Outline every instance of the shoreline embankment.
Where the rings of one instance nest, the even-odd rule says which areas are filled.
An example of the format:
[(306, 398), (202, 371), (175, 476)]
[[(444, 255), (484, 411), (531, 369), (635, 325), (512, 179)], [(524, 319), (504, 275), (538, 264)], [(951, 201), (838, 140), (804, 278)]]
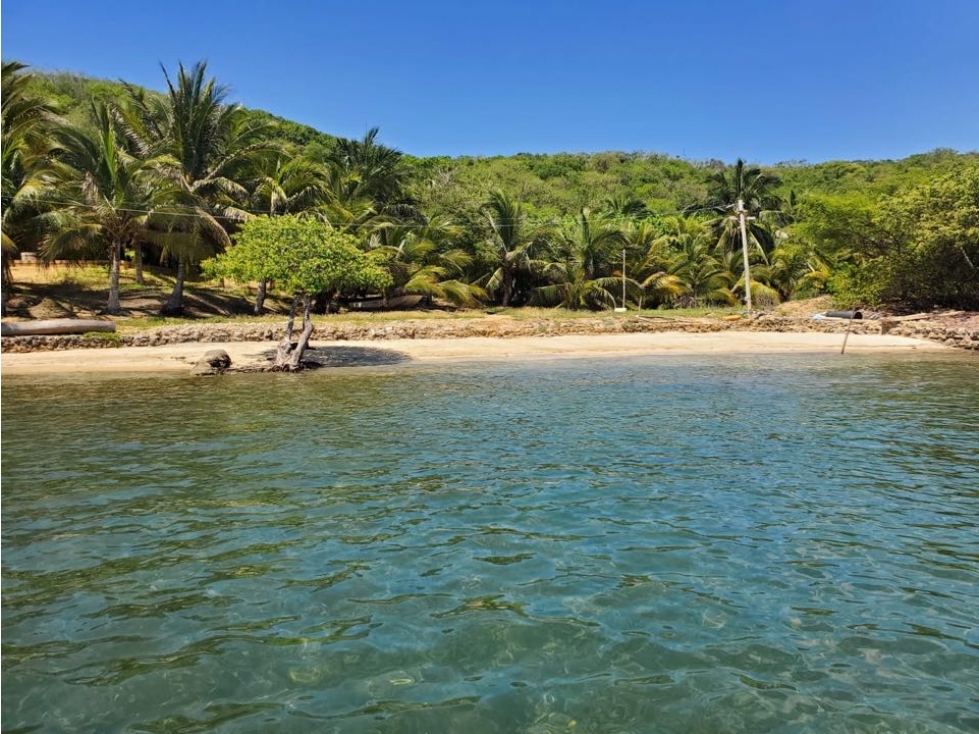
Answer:
[[(930, 341), (946, 346), (979, 352), (979, 330), (952, 326), (927, 320), (907, 321), (885, 318), (866, 320), (815, 319), (763, 314), (736, 320), (701, 318), (682, 319), (638, 316), (615, 318), (533, 319), (462, 318), (458, 319), (407, 319), (395, 321), (329, 323), (329, 319), (316, 322), (313, 338), (317, 342), (367, 342), (412, 339), (438, 339), (543, 337), (676, 332), (691, 334), (730, 332), (811, 333), (843, 333), (898, 336)], [(130, 334), (100, 334), (4, 337), (0, 345), (3, 353), (160, 346), (191, 343), (275, 342), (281, 338), (283, 323), (265, 321), (254, 323), (204, 323), (157, 327)]]
[[(361, 366), (392, 363), (392, 359), (415, 362), (625, 356), (661, 354), (802, 353), (840, 353), (848, 325), (847, 353), (968, 351), (979, 356), (979, 332), (951, 329), (922, 321), (905, 322), (882, 319), (853, 322), (762, 316), (734, 321), (707, 318), (682, 320), (651, 317), (553, 319), (472, 319), (318, 323), (311, 343), (331, 366)], [(207, 350), (219, 348), (228, 352), (234, 369), (262, 367), (283, 331), (280, 323), (195, 324), (161, 327), (133, 334), (4, 337), (1, 367), (3, 375), (54, 374), (84, 372), (188, 372)]]

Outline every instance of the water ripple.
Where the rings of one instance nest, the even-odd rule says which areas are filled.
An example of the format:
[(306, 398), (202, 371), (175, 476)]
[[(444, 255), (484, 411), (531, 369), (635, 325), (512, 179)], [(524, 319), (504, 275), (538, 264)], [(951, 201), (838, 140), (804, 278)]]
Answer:
[(979, 426), (974, 362), (949, 358), (870, 357), (853, 360), (807, 357), (660, 358), (435, 368), (405, 366), (323, 371), (298, 378), (249, 374), (207, 383), (171, 377), (43, 384), (4, 380), (3, 657), (5, 730), (394, 732), (821, 731), (967, 732), (979, 729)]

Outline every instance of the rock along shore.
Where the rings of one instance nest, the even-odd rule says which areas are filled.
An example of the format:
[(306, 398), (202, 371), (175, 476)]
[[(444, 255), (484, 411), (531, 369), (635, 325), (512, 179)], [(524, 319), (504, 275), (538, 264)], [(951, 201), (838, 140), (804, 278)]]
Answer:
[[(315, 340), (363, 342), (400, 339), (450, 339), (472, 337), (510, 338), (514, 337), (666, 332), (705, 333), (728, 331), (844, 333), (849, 322), (843, 320), (824, 320), (763, 314), (736, 320), (706, 318), (684, 319), (650, 316), (635, 316), (618, 318), (532, 319), (527, 320), (489, 317), (466, 319), (410, 319), (372, 323), (360, 323), (319, 321), (314, 328)], [(194, 324), (159, 327), (132, 334), (100, 334), (4, 337), (0, 345), (3, 352), (16, 353), (91, 348), (157, 346), (186, 343), (261, 342), (277, 341), (283, 334), (283, 323)], [(855, 320), (850, 325), (851, 334), (886, 334), (931, 340), (949, 346), (979, 353), (979, 331), (972, 322), (962, 326), (926, 320), (901, 321), (885, 318), (875, 320)]]

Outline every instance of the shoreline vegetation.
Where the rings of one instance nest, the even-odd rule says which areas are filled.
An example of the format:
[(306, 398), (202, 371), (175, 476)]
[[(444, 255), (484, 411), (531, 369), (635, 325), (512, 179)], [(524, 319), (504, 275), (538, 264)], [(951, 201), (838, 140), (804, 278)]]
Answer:
[[(594, 312), (549, 308), (432, 309), (356, 312), (312, 316), (310, 350), (304, 357), (303, 367), (377, 366), (410, 362), (629, 356), (648, 354), (695, 354), (840, 352), (845, 339), (848, 351), (858, 353), (942, 351), (955, 347), (979, 355), (979, 313), (952, 312), (900, 315), (869, 312), (860, 320), (812, 318), (832, 307), (832, 299), (825, 296), (781, 304), (770, 311), (748, 314), (736, 308), (663, 309)], [(50, 318), (103, 319), (115, 328), (115, 332), (44, 336), (5, 336), (1, 341), (0, 373), (21, 376), (67, 373), (190, 372), (210, 350), (224, 350), (232, 364), (206, 373), (270, 370), (283, 333), (287, 304), (272, 291), (267, 296), (265, 316), (248, 315), (248, 307), (256, 286), (223, 289), (212, 283), (190, 282), (186, 294), (188, 307), (183, 318), (157, 316), (165, 296), (165, 275), (149, 274), (150, 284), (137, 288), (128, 269), (123, 269), (122, 313), (111, 317), (98, 312), (104, 294), (105, 266), (64, 264), (45, 267), (23, 264), (17, 266), (20, 283), (17, 296), (10, 300), (20, 314), (3, 321), (28, 324)]]
[[(3, 316), (12, 319), (108, 318), (118, 327), (112, 335), (4, 337), (2, 352), (150, 346), (190, 342), (277, 342), (271, 371), (300, 371), (313, 344), (401, 339), (577, 337), (648, 333), (817, 332), (848, 330), (855, 337), (911, 337), (976, 350), (976, 320), (964, 310), (979, 310), (979, 154), (940, 150), (898, 161), (788, 163), (762, 167), (743, 160), (694, 162), (650, 153), (525, 154), (487, 159), (417, 158), (380, 143), (377, 127), (358, 140), (338, 138), (238, 105), (201, 62), (163, 71), (164, 91), (57, 74), (36, 74), (16, 60), (3, 63)], [(894, 314), (870, 323), (816, 323), (807, 312), (835, 308)], [(373, 308), (411, 301), (422, 308), (409, 314), (339, 314), (360, 304)], [(901, 316), (924, 319), (917, 327), (900, 321)]]

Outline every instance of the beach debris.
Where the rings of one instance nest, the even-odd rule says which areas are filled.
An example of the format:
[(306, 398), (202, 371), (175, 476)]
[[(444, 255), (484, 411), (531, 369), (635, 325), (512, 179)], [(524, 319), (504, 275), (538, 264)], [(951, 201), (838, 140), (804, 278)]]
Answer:
[(819, 321), (830, 319), (858, 320), (862, 320), (864, 316), (861, 311), (836, 311), (833, 310), (824, 312), (812, 314), (810, 318)]
[(230, 357), (226, 351), (222, 349), (215, 349), (207, 351), (202, 358), (195, 363), (191, 370), (191, 375), (206, 375), (221, 374), (232, 365)]
[(962, 316), (967, 312), (959, 311), (946, 311), (942, 312), (919, 313), (900, 316), (888, 316), (887, 320), (891, 322), (903, 322), (946, 318)]

